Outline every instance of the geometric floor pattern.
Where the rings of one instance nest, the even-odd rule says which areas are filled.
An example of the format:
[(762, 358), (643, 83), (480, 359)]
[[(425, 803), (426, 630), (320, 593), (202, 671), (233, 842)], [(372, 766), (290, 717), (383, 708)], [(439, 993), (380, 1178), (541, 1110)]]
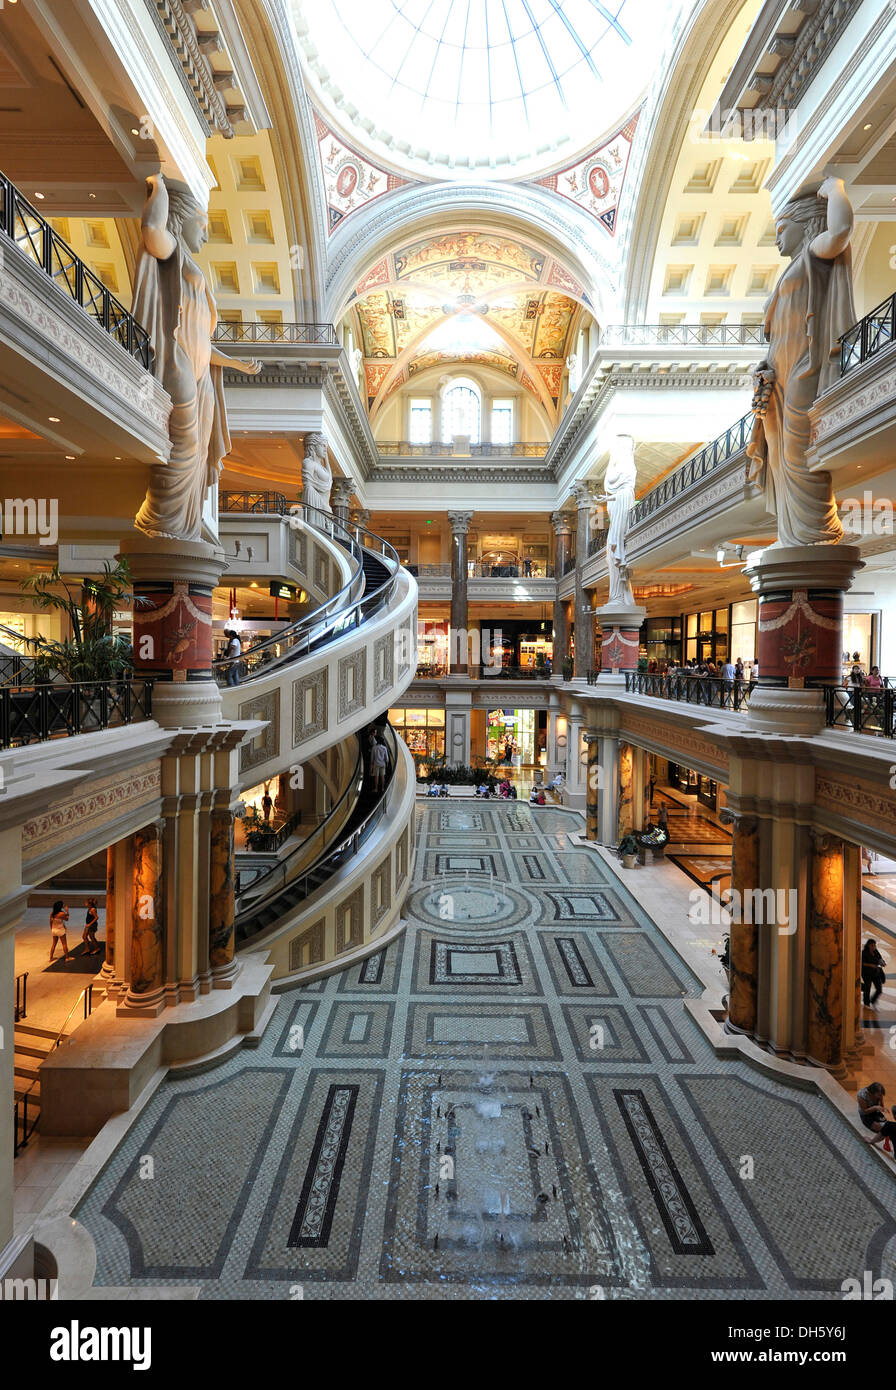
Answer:
[(284, 993), (259, 1049), (241, 1052), (210, 1074), (164, 1082), (74, 1213), (97, 1243), (97, 1285), (199, 1285), (202, 1299), (455, 1299), (842, 1298), (841, 1285), (849, 1277), (896, 1278), (896, 1176), (881, 1168), (823, 1098), (785, 1087), (740, 1063), (716, 1058), (685, 1010), (684, 998), (701, 993), (697, 981), (600, 855), (572, 843), (583, 818), (557, 807), (444, 805), (419, 808), (417, 873), (407, 904), (408, 931), (384, 951), (316, 985)]

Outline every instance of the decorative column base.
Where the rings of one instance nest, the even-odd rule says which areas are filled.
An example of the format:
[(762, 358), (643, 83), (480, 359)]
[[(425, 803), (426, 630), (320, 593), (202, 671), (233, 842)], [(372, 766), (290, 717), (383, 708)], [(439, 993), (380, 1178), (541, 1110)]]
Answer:
[(623, 606), (618, 604), (606, 604), (595, 612), (602, 628), (601, 667), (597, 683), (600, 688), (624, 689), (626, 672), (637, 670), (641, 626), (647, 614), (647, 609), (639, 605)]
[(193, 728), (222, 722), (221, 694), (212, 676), (212, 594), (224, 570), (223, 549), (204, 542), (152, 539), (136, 534), (122, 542), (121, 555), (128, 560), (134, 583), (134, 650), (136, 675), (154, 678), (152, 717), (164, 728)]
[(749, 557), (746, 572), (759, 599), (757, 653), (760, 677), (750, 699), (748, 718), (750, 724), (766, 731), (795, 735), (814, 734), (825, 726), (824, 688), (842, 683), (842, 640), (843, 596), (862, 564), (858, 547), (839, 544), (798, 547), (772, 546)]

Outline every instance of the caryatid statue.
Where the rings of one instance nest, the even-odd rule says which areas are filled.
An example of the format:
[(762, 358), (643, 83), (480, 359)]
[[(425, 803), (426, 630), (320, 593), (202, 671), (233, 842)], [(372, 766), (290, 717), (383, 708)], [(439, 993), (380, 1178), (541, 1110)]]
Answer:
[(607, 541), (607, 551), (610, 587), (608, 606), (635, 607), (635, 601), (631, 587), (626, 555), (626, 540), (631, 510), (635, 503), (636, 471), (633, 436), (617, 435), (613, 441), (604, 480), (605, 493), (597, 501), (607, 503), (609, 518)]
[(138, 252), (132, 310), (135, 318), (148, 330), (154, 355), (153, 370), (173, 402), (168, 424), (171, 450), (167, 463), (152, 466), (147, 494), (134, 523), (147, 536), (200, 541), (203, 507), (207, 489), (217, 484), (223, 459), (230, 449), (223, 385), (224, 367), (255, 376), (261, 363), (233, 360), (218, 351), (212, 341), (218, 314), (205, 274), (194, 259), (207, 241), (207, 215), (185, 185), (156, 173), (147, 179), (147, 198), (142, 217), (142, 242)]
[(830, 177), (818, 189), (792, 199), (776, 220), (776, 245), (791, 264), (782, 271), (765, 309), (764, 333), (769, 345), (767, 358), (754, 369), (754, 429), (747, 453), (758, 467), (752, 467), (748, 481), (756, 477), (764, 463), (767, 509), (778, 518), (778, 546), (801, 546), (838, 543), (843, 534), (829, 472), (809, 472), (806, 455), (810, 440), (810, 410), (818, 395), (839, 376), (839, 337), (856, 322), (851, 283), (850, 239), (854, 216), (841, 179)]
[(333, 481), (331, 469), (328, 462), (328, 447), (326, 437), (320, 433), (309, 433), (304, 440), (304, 454), (302, 466), (302, 504), (328, 513), (331, 511), (330, 496)]

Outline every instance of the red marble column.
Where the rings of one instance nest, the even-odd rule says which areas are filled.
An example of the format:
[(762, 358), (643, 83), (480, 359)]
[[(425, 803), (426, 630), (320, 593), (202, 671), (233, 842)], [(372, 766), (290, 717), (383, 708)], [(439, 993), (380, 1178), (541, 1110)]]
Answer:
[(843, 928), (844, 901), (843, 846), (841, 840), (812, 831), (810, 838), (809, 897), (807, 918), (809, 970), (807, 1028), (807, 1052), (810, 1060), (827, 1067), (839, 1067), (843, 1061), (843, 1001), (844, 979)]
[[(757, 817), (723, 812), (719, 819), (732, 825), (732, 918), (729, 948), (730, 962), (729, 971), (730, 977), (728, 1021), (733, 1031), (754, 1033), (757, 1025), (758, 957), (758, 925), (752, 918), (754, 914), (742, 912), (738, 906), (750, 901), (749, 895), (758, 888), (759, 866), (759, 830)], [(742, 920), (747, 915), (751, 920)]]
[(633, 830), (634, 820), (633, 793), (633, 772), (634, 758), (632, 745), (620, 742), (619, 747), (619, 763), (618, 780), (619, 792), (617, 829), (618, 841)]
[(227, 808), (212, 810), (211, 819), (209, 941), (209, 963), (214, 970), (228, 967), (233, 963), (235, 944), (234, 840), (234, 812)]
[(600, 660), (601, 671), (613, 674), (623, 674), (627, 671), (636, 671), (638, 662), (640, 626), (626, 627), (613, 625), (604, 627), (602, 633)]
[(127, 997), (151, 996), (161, 991), (164, 981), (164, 930), (162, 838), (162, 825), (158, 822), (137, 831), (134, 836), (134, 850), (130, 987)]

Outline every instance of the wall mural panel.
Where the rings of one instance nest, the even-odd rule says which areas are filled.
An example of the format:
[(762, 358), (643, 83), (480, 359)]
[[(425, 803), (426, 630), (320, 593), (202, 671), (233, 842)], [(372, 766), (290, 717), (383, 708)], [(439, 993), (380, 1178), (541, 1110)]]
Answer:
[(617, 214), (640, 110), (608, 140), (569, 166), (551, 175), (535, 180), (537, 184), (573, 203), (597, 220), (611, 238), (615, 232)]
[(362, 155), (332, 130), (317, 110), (312, 106), (327, 212), (327, 230), (331, 235), (347, 216), (387, 193), (402, 187), (410, 186), (413, 181), (404, 179), (381, 168)]

